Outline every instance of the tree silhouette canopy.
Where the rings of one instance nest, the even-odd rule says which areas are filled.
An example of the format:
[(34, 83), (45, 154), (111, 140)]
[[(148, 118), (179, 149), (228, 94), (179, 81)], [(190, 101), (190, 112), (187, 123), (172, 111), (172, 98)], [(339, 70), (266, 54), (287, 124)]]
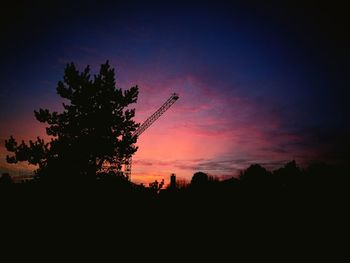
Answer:
[(64, 111), (60, 113), (56, 112), (51, 112), (47, 109), (42, 109), (34, 112), (37, 120), (48, 125), (45, 132), (51, 137), (51, 141), (47, 143), (42, 139), (38, 137), (36, 141), (29, 141), (29, 145), (24, 142), (18, 144), (12, 136), (6, 142), (6, 149), (15, 154), (6, 157), (9, 163), (16, 163), (20, 161), (26, 161), (30, 164), (39, 166), (35, 172), (38, 178), (48, 178), (62, 180), (94, 180), (103, 173), (110, 172), (121, 174), (121, 168), (124, 160), (136, 152), (137, 148), (134, 144), (138, 138), (131, 136), (139, 125), (133, 119), (135, 115), (135, 109), (129, 109), (129, 105), (137, 102), (138, 92), (137, 86), (123, 91), (116, 86), (115, 71), (107, 62), (101, 66), (98, 74), (91, 78), (89, 65), (80, 73), (73, 63), (67, 65), (64, 72), (63, 81), (59, 81), (57, 87), (57, 93), (69, 103), (63, 103)]
[(240, 174), (240, 180), (244, 182), (248, 182), (255, 183), (259, 184), (264, 182), (269, 178), (270, 172), (265, 169), (265, 168), (258, 164), (252, 164), (244, 171)]
[(194, 187), (199, 187), (203, 186), (207, 184), (209, 180), (209, 178), (207, 174), (203, 172), (196, 172), (193, 176), (191, 180), (191, 186)]

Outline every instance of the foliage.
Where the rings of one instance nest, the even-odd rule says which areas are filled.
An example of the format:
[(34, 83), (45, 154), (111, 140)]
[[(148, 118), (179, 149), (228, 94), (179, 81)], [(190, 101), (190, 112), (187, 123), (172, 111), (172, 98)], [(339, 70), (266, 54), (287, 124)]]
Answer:
[(39, 177), (48, 178), (55, 178), (71, 180), (78, 179), (96, 179), (99, 173), (106, 172), (104, 167), (110, 167), (107, 169), (120, 173), (123, 161), (134, 154), (138, 148), (134, 146), (137, 138), (131, 135), (139, 125), (133, 120), (136, 110), (127, 108), (131, 103), (136, 103), (138, 95), (138, 86), (132, 87), (124, 91), (116, 87), (115, 72), (107, 62), (101, 66), (98, 74), (91, 78), (89, 65), (85, 68), (83, 72), (79, 72), (73, 63), (66, 65), (63, 81), (58, 81), (57, 92), (67, 102), (63, 104), (64, 111), (60, 113), (56, 112), (51, 112), (47, 109), (42, 109), (34, 112), (37, 120), (48, 125), (45, 132), (51, 137), (51, 141), (47, 143), (42, 139), (38, 137), (36, 141), (29, 141), (29, 145), (23, 141), (19, 145), (12, 136), (6, 142), (6, 149), (15, 154), (6, 157), (9, 163), (15, 163), (26, 160), (29, 164), (38, 165), (36, 173)]
[(156, 193), (159, 193), (162, 188), (163, 188), (164, 184), (164, 180), (163, 178), (161, 182), (158, 182), (157, 180), (153, 181), (155, 182), (149, 183), (149, 188)]
[(207, 184), (209, 180), (209, 178), (207, 174), (203, 172), (196, 172), (193, 176), (191, 180), (191, 186), (193, 187), (202, 186)]
[(240, 174), (240, 180), (244, 182), (249, 182), (260, 183), (264, 182), (269, 178), (270, 172), (265, 169), (265, 168), (258, 164), (254, 164), (250, 166), (244, 171)]

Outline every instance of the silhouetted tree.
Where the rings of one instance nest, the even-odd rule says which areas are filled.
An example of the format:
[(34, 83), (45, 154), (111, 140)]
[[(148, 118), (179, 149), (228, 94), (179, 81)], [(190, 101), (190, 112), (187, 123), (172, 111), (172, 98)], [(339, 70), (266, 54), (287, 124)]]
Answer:
[(149, 183), (149, 187), (153, 192), (158, 193), (159, 193), (162, 188), (163, 188), (164, 184), (164, 180), (163, 178), (161, 182), (156, 181), (158, 180), (153, 181), (155, 182)]
[(273, 174), (278, 178), (276, 178), (280, 185), (285, 187), (286, 186), (291, 186), (300, 181), (301, 170), (300, 169), (297, 165), (295, 161), (294, 160), (284, 165), (284, 167), (278, 169), (273, 172)]
[(189, 182), (185, 179), (177, 179), (176, 182), (176, 189), (184, 189), (188, 188), (189, 184)]
[(255, 183), (259, 183), (266, 182), (268, 179), (269, 174), (270, 176), (270, 172), (265, 169), (265, 168), (258, 164), (254, 164), (250, 166), (244, 171), (240, 174), (240, 180), (244, 182)]
[(98, 74), (91, 78), (89, 65), (85, 68), (83, 72), (79, 72), (73, 63), (66, 65), (63, 80), (58, 82), (57, 93), (69, 103), (63, 103), (64, 111), (60, 113), (56, 112), (51, 112), (47, 109), (42, 109), (34, 112), (37, 120), (48, 125), (45, 132), (53, 138), (47, 143), (42, 139), (38, 137), (36, 141), (29, 141), (29, 145), (23, 142), (18, 144), (12, 136), (6, 142), (6, 149), (15, 154), (7, 157), (7, 162), (14, 163), (26, 160), (29, 164), (38, 165), (36, 173), (39, 177), (64, 179), (68, 180), (95, 179), (99, 173), (106, 172), (102, 167), (109, 167), (109, 171), (120, 173), (121, 167), (124, 160), (134, 154), (137, 149), (134, 145), (137, 139), (132, 137), (132, 133), (139, 126), (134, 122), (135, 110), (127, 108), (131, 103), (136, 103), (138, 95), (138, 86), (123, 91), (116, 86), (114, 69), (110, 68), (108, 61), (101, 66)]
[(208, 184), (209, 178), (207, 174), (203, 172), (196, 172), (193, 176), (190, 183), (191, 187), (199, 187), (206, 186)]

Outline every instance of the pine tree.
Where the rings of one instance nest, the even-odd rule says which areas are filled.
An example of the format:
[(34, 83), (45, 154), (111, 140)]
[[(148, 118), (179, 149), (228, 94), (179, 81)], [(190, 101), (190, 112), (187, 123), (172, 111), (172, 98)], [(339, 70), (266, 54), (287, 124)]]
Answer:
[(23, 142), (18, 144), (12, 136), (6, 142), (6, 150), (15, 153), (11, 156), (7, 156), (7, 162), (14, 163), (21, 161), (26, 161), (30, 164), (39, 166), (35, 172), (38, 178), (68, 181), (73, 180), (93, 180), (108, 170), (120, 174), (123, 161), (136, 152), (137, 148), (134, 144), (137, 139), (131, 135), (139, 125), (133, 119), (135, 115), (135, 109), (130, 109), (129, 105), (137, 102), (138, 92), (138, 86), (132, 87), (124, 91), (116, 87), (115, 74), (108, 62), (101, 65), (99, 73), (92, 79), (90, 75), (90, 69), (88, 65), (83, 72), (79, 72), (73, 63), (66, 65), (63, 81), (58, 81), (57, 92), (67, 103), (63, 103), (64, 112), (50, 112), (47, 108), (34, 111), (37, 120), (48, 125), (45, 132), (53, 139), (47, 143), (42, 139), (38, 137), (36, 141), (29, 141), (29, 145)]

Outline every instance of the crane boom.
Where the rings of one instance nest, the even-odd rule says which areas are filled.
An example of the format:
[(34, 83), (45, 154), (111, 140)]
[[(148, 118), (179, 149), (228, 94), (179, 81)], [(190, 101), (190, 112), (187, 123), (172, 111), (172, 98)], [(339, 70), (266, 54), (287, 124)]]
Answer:
[(155, 112), (140, 125), (138, 129), (133, 133), (133, 138), (134, 136), (138, 136), (140, 135), (149, 127), (166, 111), (178, 100), (179, 96), (177, 93), (173, 93), (169, 99)]
[[(139, 127), (132, 135), (133, 137), (137, 136), (138, 137), (139, 136), (148, 128), (166, 111), (179, 99), (179, 95), (177, 93), (173, 93), (167, 101), (155, 112), (142, 123)], [(126, 159), (125, 164), (125, 174), (129, 179), (130, 180), (131, 173), (132, 157)]]

